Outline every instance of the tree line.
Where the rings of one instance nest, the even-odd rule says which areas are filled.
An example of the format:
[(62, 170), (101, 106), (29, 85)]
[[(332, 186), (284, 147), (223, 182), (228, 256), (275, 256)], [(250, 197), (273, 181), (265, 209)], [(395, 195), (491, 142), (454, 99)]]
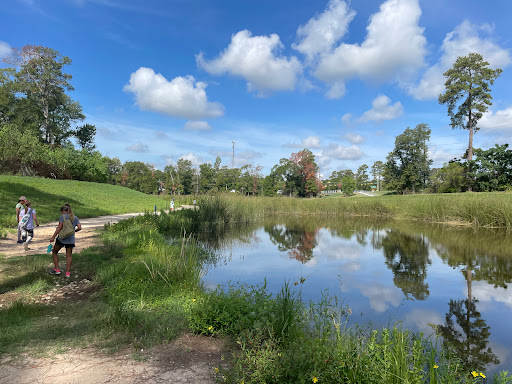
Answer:
[(71, 59), (50, 48), (32, 45), (27, 45), (19, 49), (15, 48), (3, 61), (10, 66), (0, 70), (0, 172), (5, 173), (81, 180), (121, 185), (146, 193), (195, 194), (224, 191), (248, 195), (312, 197), (324, 190), (340, 189), (349, 196), (356, 189), (392, 190), (401, 193), (415, 193), (420, 191), (447, 192), (504, 190), (512, 187), (512, 153), (507, 144), (485, 150), (472, 147), (474, 133), (478, 131), (478, 121), (491, 103), (490, 85), (501, 74), (501, 69), (490, 69), (480, 54), (472, 53), (458, 59), (446, 74), (446, 92), (439, 96), (439, 103), (447, 105), (452, 128), (460, 128), (469, 130), (469, 146), (464, 155), (445, 164), (440, 168), (431, 168), (432, 160), (427, 156), (431, 130), (427, 124), (420, 124), (413, 128), (408, 128), (395, 138), (395, 146), (384, 161), (376, 161), (370, 166), (363, 164), (354, 172), (350, 169), (335, 171), (325, 180), (321, 181), (314, 154), (306, 148), (281, 160), (263, 177), (261, 165), (248, 164), (238, 168), (224, 166), (219, 156), (213, 164), (205, 163), (195, 167), (190, 160), (180, 159), (173, 165), (169, 165), (162, 171), (149, 164), (137, 161), (122, 162), (118, 159), (105, 156), (95, 149), (94, 139), (96, 132), (96, 126), (84, 122), (85, 116), (79, 103), (70, 97), (72, 76), (65, 72), (65, 67), (71, 64)]

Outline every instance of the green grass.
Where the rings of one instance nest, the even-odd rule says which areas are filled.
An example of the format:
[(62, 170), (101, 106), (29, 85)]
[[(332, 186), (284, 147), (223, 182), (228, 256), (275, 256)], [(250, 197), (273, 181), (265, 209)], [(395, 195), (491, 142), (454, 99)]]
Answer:
[(297, 199), (282, 197), (247, 197), (222, 195), (202, 198), (198, 200), (198, 204), (209, 211), (206, 217), (207, 221), (244, 222), (257, 220), (274, 215), (302, 215), (325, 217), (362, 216), (416, 221), (434, 223), (446, 223), (476, 227), (512, 229), (512, 193), (506, 192), (484, 193), (443, 194), (399, 195), (386, 195), (374, 197), (306, 199)]
[[(200, 277), (209, 254), (189, 237), (178, 235), (183, 228), (192, 231), (205, 225), (214, 231), (226, 222), (212, 214), (218, 209), (223, 210), (225, 202), (212, 200), (212, 209), (201, 211), (181, 211), (159, 216), (149, 215), (128, 220), (107, 228), (103, 235), (105, 246), (91, 248), (74, 257), (73, 272), (89, 277), (104, 290), (87, 300), (47, 306), (31, 302), (29, 298), (53, 288), (55, 281), (64, 282), (62, 278), (50, 276), (46, 272), (51, 265), (48, 254), (0, 260), (0, 292), (9, 292), (20, 295), (17, 301), (0, 309), (0, 355), (42, 355), (59, 353), (70, 347), (94, 347), (110, 350), (129, 345), (137, 349), (174, 339), (185, 330), (206, 335), (233, 339), (238, 347), (233, 350), (232, 358), (216, 370), (218, 382), (231, 383), (336, 383), (482, 383), (482, 377), (475, 381), (470, 370), (437, 343), (435, 336), (424, 337), (392, 325), (389, 329), (346, 328), (350, 309), (326, 293), (320, 302), (307, 304), (302, 301), (301, 289), (308, 289), (306, 279), (301, 279), (297, 286), (286, 283), (278, 294), (272, 295), (267, 291), (265, 283), (259, 286), (231, 285), (211, 292), (202, 287)], [(245, 217), (247, 207), (224, 212), (223, 217), (235, 222)], [(510, 383), (512, 378), (503, 372), (490, 383)], [(172, 238), (166, 236), (170, 233), (179, 233)], [(197, 222), (209, 218), (214, 221)]]
[[(74, 213), (80, 218), (98, 217), (104, 215), (149, 211), (153, 211), (156, 204), (158, 210), (169, 207), (169, 197), (148, 195), (120, 186), (70, 180), (55, 180), (36, 177), (6, 176), (0, 174), (0, 228), (14, 227), (16, 225), (15, 208), (19, 196), (24, 195), (32, 202), (32, 207), (37, 211), (37, 215), (41, 223), (56, 221), (60, 214), (59, 208), (67, 202), (72, 206)], [(188, 198), (177, 199), (178, 206), (184, 201)]]

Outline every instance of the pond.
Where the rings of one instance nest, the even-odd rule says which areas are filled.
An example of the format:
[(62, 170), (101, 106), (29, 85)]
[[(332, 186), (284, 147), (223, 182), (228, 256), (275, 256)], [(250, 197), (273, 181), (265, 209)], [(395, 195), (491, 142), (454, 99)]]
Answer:
[(318, 301), (326, 290), (342, 299), (352, 312), (350, 321), (360, 324), (371, 324), (375, 327), (389, 326), (399, 321), (407, 329), (433, 334), (432, 326), (436, 324), (443, 338), (452, 342), (459, 357), (475, 370), (487, 368), (488, 373), (498, 370), (512, 370), (512, 296), (508, 288), (512, 280), (512, 238), (505, 232), (490, 230), (476, 230), (445, 226), (424, 226), (407, 222), (394, 222), (346, 219), (316, 221), (310, 218), (268, 219), (261, 223), (234, 228), (210, 243), (217, 253), (216, 262), (209, 266), (204, 282), (209, 288), (230, 283), (262, 284), (265, 278), (271, 292), (278, 292), (286, 281), (297, 282), (304, 301)]

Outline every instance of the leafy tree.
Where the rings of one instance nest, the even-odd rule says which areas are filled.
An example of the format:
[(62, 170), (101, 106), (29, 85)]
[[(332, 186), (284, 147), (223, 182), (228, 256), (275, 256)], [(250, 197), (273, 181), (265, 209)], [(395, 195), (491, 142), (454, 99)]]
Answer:
[(202, 193), (207, 192), (215, 187), (215, 180), (214, 182), (216, 172), (215, 168), (210, 164), (204, 163), (199, 165), (200, 185), (199, 189)]
[(298, 189), (299, 196), (308, 197), (315, 195), (323, 189), (323, 186), (317, 176), (318, 172), (318, 167), (314, 160), (315, 157), (311, 151), (307, 149), (303, 149), (297, 153), (292, 153), (290, 160), (295, 165), (301, 180)]
[(158, 182), (154, 174), (154, 170), (152, 165), (148, 165), (138, 161), (128, 162), (124, 163), (123, 168), (123, 180), (125, 186), (132, 189), (145, 193), (156, 193), (158, 189)]
[(384, 163), (381, 161), (375, 161), (371, 168), (371, 173), (374, 178), (377, 187), (377, 191), (381, 191), (381, 179), (384, 169)]
[(342, 180), (342, 190), (345, 195), (349, 196), (353, 194), (356, 187), (356, 183), (353, 177), (345, 176)]
[(91, 150), (95, 149), (94, 138), (96, 131), (96, 126), (89, 124), (85, 124), (77, 128), (74, 134), (78, 141), (80, 146), (84, 149)]
[(471, 162), (473, 157), (473, 135), (478, 129), (477, 122), (488, 109), (488, 106), (492, 105), (491, 100), (490, 87), (499, 76), (503, 70), (488, 68), (489, 64), (479, 53), (471, 53), (466, 56), (458, 57), (451, 69), (444, 73), (447, 80), (445, 84), (446, 92), (438, 96), (439, 103), (447, 105), (452, 128), (468, 129), (469, 133), (469, 141), (467, 155), (468, 162)]
[(472, 177), (475, 181), (478, 191), (486, 191), (503, 190), (512, 187), (512, 150), (508, 149), (509, 144), (500, 145), (496, 144), (494, 147), (487, 150), (475, 149), (476, 158), (472, 167), (473, 172)]
[(176, 167), (178, 175), (180, 182), (183, 187), (183, 194), (192, 194), (194, 190), (193, 185), (193, 180), (194, 172), (192, 166), (192, 161), (180, 158), (177, 163)]
[(360, 189), (367, 189), (368, 179), (368, 165), (364, 164), (358, 168), (356, 178), (357, 183), (357, 187)]
[(449, 193), (460, 192), (465, 189), (465, 176), (464, 178), (465, 169), (464, 165), (456, 161), (451, 161), (448, 163), (444, 164), (442, 168), (433, 170), (431, 176), (431, 188), (434, 193)]
[(34, 45), (27, 45), (19, 49), (13, 48), (11, 55), (5, 58), (3, 61), (20, 69), (14, 75), (16, 87), (16, 91), (24, 95), (25, 99), (22, 104), (28, 103), (37, 114), (30, 115), (37, 125), (43, 139), (46, 143), (59, 145), (74, 133), (70, 127), (71, 122), (84, 119), (85, 117), (78, 102), (72, 101), (65, 92), (74, 90), (70, 83), (72, 76), (63, 72), (63, 68), (71, 63), (71, 59), (50, 48)]
[(393, 151), (389, 153), (385, 167), (384, 174), (384, 178), (388, 188), (404, 193), (410, 189), (413, 193), (426, 186), (426, 181), (429, 175), (432, 160), (428, 159), (428, 150), (427, 143), (430, 138), (430, 128), (425, 124), (419, 124), (414, 129), (408, 128), (402, 134), (397, 136), (395, 140), (395, 147)]

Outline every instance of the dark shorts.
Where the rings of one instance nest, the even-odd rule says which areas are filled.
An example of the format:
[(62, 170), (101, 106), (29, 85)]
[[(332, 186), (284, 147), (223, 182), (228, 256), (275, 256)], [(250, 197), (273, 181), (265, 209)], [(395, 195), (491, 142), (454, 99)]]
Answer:
[(66, 249), (75, 247), (75, 244), (64, 244), (57, 238), (55, 242), (55, 244), (56, 246), (65, 247)]

